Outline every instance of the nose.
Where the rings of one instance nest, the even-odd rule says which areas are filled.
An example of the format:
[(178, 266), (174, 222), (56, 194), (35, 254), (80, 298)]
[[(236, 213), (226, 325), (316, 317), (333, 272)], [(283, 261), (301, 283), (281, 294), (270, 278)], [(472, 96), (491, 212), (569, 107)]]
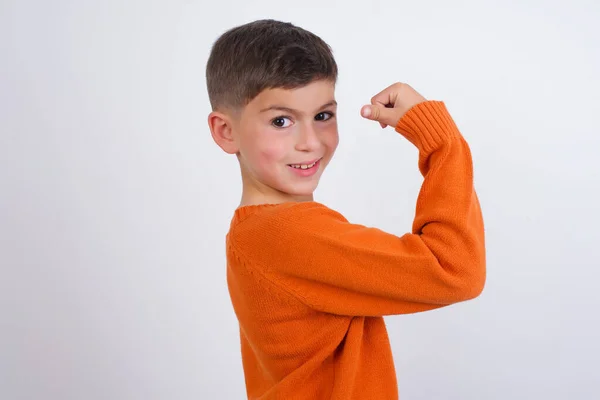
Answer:
[(301, 127), (298, 131), (296, 146), (296, 150), (306, 152), (311, 152), (316, 150), (320, 147), (321, 143), (318, 133), (314, 126), (311, 124), (306, 124)]

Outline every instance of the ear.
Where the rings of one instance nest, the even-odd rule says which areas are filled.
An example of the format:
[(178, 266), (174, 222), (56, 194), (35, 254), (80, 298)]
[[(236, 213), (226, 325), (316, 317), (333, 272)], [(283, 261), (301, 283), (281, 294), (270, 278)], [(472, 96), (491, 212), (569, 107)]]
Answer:
[(231, 119), (226, 114), (216, 111), (212, 111), (208, 117), (208, 123), (214, 142), (228, 154), (236, 154), (238, 151), (238, 147), (233, 134), (233, 125)]

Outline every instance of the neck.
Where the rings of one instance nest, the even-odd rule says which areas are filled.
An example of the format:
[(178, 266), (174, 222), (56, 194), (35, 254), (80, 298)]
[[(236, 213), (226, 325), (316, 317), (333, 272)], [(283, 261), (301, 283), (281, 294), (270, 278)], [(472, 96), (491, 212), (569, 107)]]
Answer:
[(258, 190), (256, 188), (244, 186), (240, 203), (240, 207), (252, 205), (271, 204), (277, 204), (291, 202), (298, 202), (313, 201), (313, 196), (294, 196), (286, 193), (278, 192), (274, 190), (270, 193), (266, 193)]

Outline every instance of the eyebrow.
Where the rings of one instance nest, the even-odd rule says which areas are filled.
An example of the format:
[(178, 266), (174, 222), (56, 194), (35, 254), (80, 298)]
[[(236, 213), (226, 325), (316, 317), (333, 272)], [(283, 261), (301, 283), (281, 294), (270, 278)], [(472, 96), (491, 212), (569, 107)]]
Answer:
[[(275, 105), (273, 105), (268, 107), (261, 110), (260, 109), (260, 113), (261, 113), (274, 110), (286, 112), (294, 114), (302, 114), (302, 112), (300, 112), (291, 108), (283, 106)], [(334, 99), (318, 108), (320, 110), (321, 110), (328, 107), (337, 105), (337, 103)]]

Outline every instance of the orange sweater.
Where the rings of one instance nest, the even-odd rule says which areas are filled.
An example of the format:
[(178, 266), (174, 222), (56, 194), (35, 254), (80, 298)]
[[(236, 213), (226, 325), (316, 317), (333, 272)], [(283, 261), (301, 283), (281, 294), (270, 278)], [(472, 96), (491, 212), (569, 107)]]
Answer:
[(397, 236), (377, 229), (350, 223), (340, 214), (317, 202), (289, 203), (240, 207), (235, 211), (227, 237), (228, 285), (233, 307), (239, 322), (242, 358), (248, 399), (398, 399), (398, 392), (394, 364), (383, 316), (424, 311), (475, 298), (483, 289), (486, 276), (483, 219), (473, 184), (472, 162), (469, 148), (442, 102), (428, 101), (411, 108), (395, 128), (419, 149), (419, 167), (424, 179), (417, 203), (412, 232)]

